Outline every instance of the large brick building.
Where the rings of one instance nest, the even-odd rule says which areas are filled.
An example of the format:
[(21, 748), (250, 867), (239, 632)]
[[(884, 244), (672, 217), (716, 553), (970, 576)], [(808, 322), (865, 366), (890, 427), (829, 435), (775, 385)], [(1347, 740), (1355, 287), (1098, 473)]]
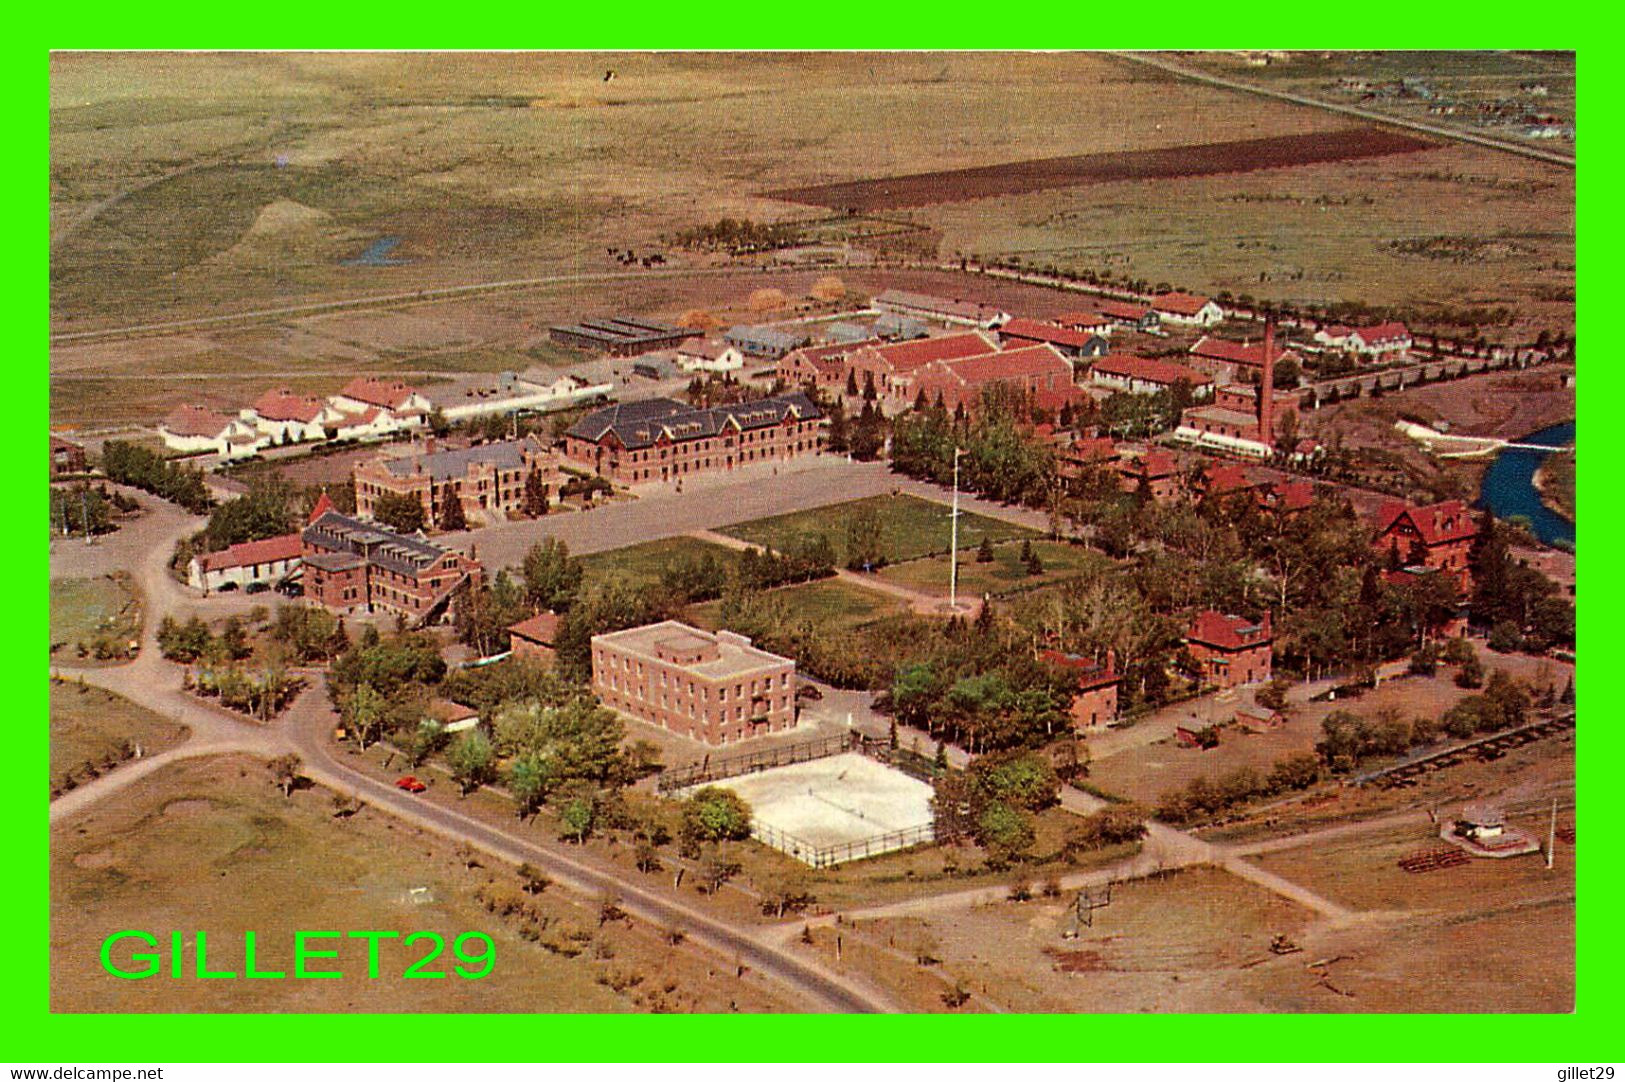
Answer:
[(962, 405), (970, 411), (981, 402), (984, 391), (995, 385), (1002, 385), (1027, 396), (1052, 395), (1059, 405), (1083, 397), (1074, 384), (1072, 365), (1052, 345), (1042, 344), (990, 352), (970, 357), (934, 362), (918, 369), (907, 383), (894, 384), (889, 395), (893, 407), (906, 408), (922, 391), (927, 401), (933, 403), (940, 397), (945, 407), (952, 410)]
[(1040, 659), (1076, 681), (1070, 712), (1079, 731), (1094, 728), (1114, 721), (1118, 714), (1118, 692), (1122, 676), (1116, 671), (1114, 655), (1109, 650), (1104, 662), (1091, 657), (1049, 649), (1040, 652)]
[(1376, 511), (1373, 549), (1381, 555), (1397, 550), (1404, 564), (1452, 572), (1464, 583), (1468, 575), (1468, 563), (1473, 542), (1478, 533), (1478, 526), (1467, 505), (1458, 499), (1425, 506), (1412, 506), (1396, 500), (1386, 502)]
[(1242, 685), (1267, 681), (1271, 678), (1273, 643), (1270, 613), (1257, 622), (1239, 616), (1204, 610), (1196, 614), (1185, 636), (1186, 647), (1199, 667), (1199, 676), (1203, 683), (1226, 689)]
[(611, 406), (583, 417), (565, 433), (566, 460), (615, 482), (627, 484), (677, 480), (693, 474), (725, 470), (758, 462), (786, 460), (818, 452), (824, 443), (824, 415), (805, 393), (796, 393), (733, 405), (697, 409), (672, 399), (660, 398)]
[(603, 704), (638, 719), (706, 743), (723, 745), (795, 725), (795, 661), (755, 648), (748, 637), (727, 631), (711, 633), (670, 620), (655, 624), (596, 636), (591, 639), (593, 689)]
[(426, 623), (441, 615), (455, 590), (466, 582), (478, 583), (483, 575), (480, 563), (460, 552), (417, 537), (408, 536), (338, 513), (324, 495), (319, 501), (300, 537), (305, 597), (338, 613), (379, 612), (399, 615), (411, 623)]
[(422, 449), (406, 454), (387, 453), (356, 467), (354, 475), (356, 513), (365, 518), (373, 517), (378, 499), (387, 494), (417, 497), (430, 524), (438, 521), (448, 500), (457, 499), (469, 524), (495, 523), (520, 510), (526, 483), (531, 473), (539, 471), (551, 494), (556, 494), (564, 479), (558, 468), (556, 456), (530, 436), (520, 440), (489, 443), (462, 449), (439, 450), (432, 439), (425, 442)]

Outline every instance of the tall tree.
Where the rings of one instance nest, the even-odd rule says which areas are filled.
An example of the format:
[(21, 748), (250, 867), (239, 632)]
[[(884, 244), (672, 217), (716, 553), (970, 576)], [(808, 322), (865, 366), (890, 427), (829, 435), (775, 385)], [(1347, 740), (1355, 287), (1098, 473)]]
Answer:
[(425, 522), (425, 516), (421, 501), (414, 494), (385, 493), (374, 503), (374, 519), (395, 532), (409, 534), (423, 529)]
[(452, 485), (448, 482), (441, 490), (441, 511), (438, 526), (443, 532), (455, 532), (467, 529), (468, 525), (460, 497), (456, 494)]

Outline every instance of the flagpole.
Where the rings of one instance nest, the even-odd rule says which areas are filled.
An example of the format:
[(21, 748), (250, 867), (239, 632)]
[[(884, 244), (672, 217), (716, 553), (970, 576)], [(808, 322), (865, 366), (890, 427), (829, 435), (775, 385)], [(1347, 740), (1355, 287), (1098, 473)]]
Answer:
[(950, 606), (950, 612), (957, 612), (957, 541), (959, 510), (959, 459), (964, 452), (956, 446), (954, 454), (954, 475), (951, 520)]

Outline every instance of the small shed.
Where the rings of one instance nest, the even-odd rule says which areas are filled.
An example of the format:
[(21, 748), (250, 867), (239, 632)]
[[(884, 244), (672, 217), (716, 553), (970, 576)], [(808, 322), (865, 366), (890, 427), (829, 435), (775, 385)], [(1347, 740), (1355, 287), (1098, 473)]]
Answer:
[(445, 732), (456, 733), (475, 728), (479, 723), (480, 719), (478, 711), (470, 707), (441, 698), (431, 700), (428, 716), (442, 725)]

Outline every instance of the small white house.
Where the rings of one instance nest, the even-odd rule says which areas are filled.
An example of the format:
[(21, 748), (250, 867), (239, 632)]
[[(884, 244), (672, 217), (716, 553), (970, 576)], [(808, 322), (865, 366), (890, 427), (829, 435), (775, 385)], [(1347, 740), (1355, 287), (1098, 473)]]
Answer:
[(345, 417), (341, 411), (312, 396), (297, 395), (285, 388), (266, 392), (250, 406), (241, 410), (239, 416), (275, 444), (326, 440), (328, 431)]
[(189, 585), (210, 594), (226, 589), (245, 589), (254, 584), (272, 586), (286, 578), (301, 567), (301, 535), (294, 533), (271, 538), (233, 545), (224, 551), (194, 556), (189, 565)]
[(737, 371), (744, 367), (745, 355), (739, 348), (724, 342), (700, 338), (689, 338), (679, 345), (675, 352), (675, 362), (683, 370), (689, 372), (706, 372), (723, 373)]
[(1164, 323), (1209, 327), (1224, 320), (1224, 310), (1208, 297), (1179, 292), (1170, 292), (1154, 298), (1151, 307)]
[(185, 453), (213, 453), (225, 458), (251, 457), (269, 443), (269, 437), (263, 435), (250, 423), (200, 406), (186, 405), (173, 410), (159, 425), (157, 431), (166, 447)]

